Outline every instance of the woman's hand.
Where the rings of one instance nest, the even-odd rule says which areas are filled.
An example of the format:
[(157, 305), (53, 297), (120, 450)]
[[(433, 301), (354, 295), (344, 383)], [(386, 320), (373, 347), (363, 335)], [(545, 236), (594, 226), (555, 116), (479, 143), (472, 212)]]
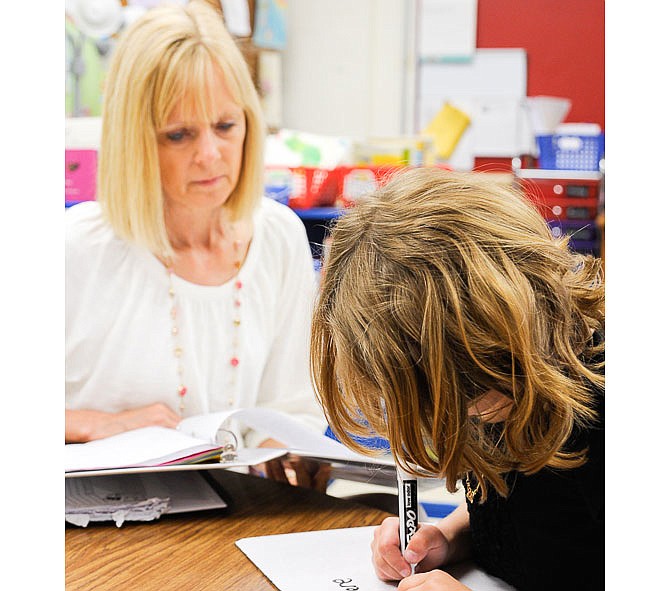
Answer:
[(163, 403), (152, 404), (115, 413), (92, 410), (66, 410), (66, 443), (81, 443), (107, 437), (130, 430), (148, 426), (163, 426), (175, 429), (182, 419), (176, 412)]
[(432, 570), (429, 572), (421, 573), (413, 575), (402, 580), (398, 586), (398, 591), (471, 591), (471, 589), (460, 582), (446, 572), (439, 570)]
[[(287, 457), (270, 460), (259, 466), (251, 467), (251, 474), (261, 475), (276, 481), (289, 483), (295, 486), (314, 489), (325, 493), (330, 478), (331, 470), (330, 465), (303, 458), (289, 454)], [(274, 439), (266, 439), (258, 447), (283, 448), (287, 447)]]
[(411, 572), (411, 564), (417, 564), (417, 572), (426, 572), (446, 563), (450, 553), (449, 543), (446, 538), (438, 528), (429, 524), (420, 524), (418, 530), (412, 537), (403, 556), (399, 547), (399, 521), (397, 517), (388, 517), (375, 529), (373, 540), (371, 544), (373, 564), (377, 575), (381, 580), (392, 581), (399, 580), (409, 576)]
[(265, 475), (272, 480), (289, 483), (295, 486), (314, 489), (325, 493), (331, 473), (331, 466), (328, 464), (321, 463), (295, 456), (290, 455), (285, 458), (278, 458), (265, 463)]

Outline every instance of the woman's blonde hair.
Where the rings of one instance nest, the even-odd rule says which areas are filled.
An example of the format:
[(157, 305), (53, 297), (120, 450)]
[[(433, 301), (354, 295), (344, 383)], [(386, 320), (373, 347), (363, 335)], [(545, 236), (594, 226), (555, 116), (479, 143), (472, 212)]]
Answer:
[[(371, 452), (355, 441), (355, 436), (375, 434), (388, 438), (395, 458), (407, 471), (416, 473), (413, 464), (446, 480), (448, 489), (454, 492), (457, 480), (472, 470), (481, 482), (485, 499), (487, 482), (504, 496), (508, 491), (503, 475), (512, 469), (531, 474), (544, 467), (569, 468), (584, 463), (586, 450), (565, 450), (565, 445), (574, 429), (594, 419), (593, 389), (604, 388), (603, 366), (593, 360), (605, 347), (594, 343), (592, 333), (604, 330), (604, 294), (599, 259), (570, 251), (567, 237), (554, 238), (543, 218), (526, 199), (511, 187), (488, 180), (484, 173), (455, 173), (428, 167), (399, 174), (371, 196), (360, 201), (334, 225), (312, 329), (312, 372), (318, 396), (334, 432), (345, 444), (366, 454)], [(485, 417), (468, 416), (474, 400), (492, 388), (512, 399), (511, 409), (500, 430), (492, 429)]]
[(158, 255), (172, 252), (165, 226), (156, 132), (163, 127), (178, 101), (184, 99), (197, 116), (206, 121), (215, 120), (221, 115), (213, 112), (213, 98), (211, 84), (217, 69), (222, 72), (228, 90), (245, 112), (246, 132), (240, 179), (225, 205), (233, 219), (248, 217), (259, 202), (263, 191), (263, 156), (265, 128), (259, 99), (247, 66), (233, 39), (226, 30), (221, 15), (205, 2), (194, 0), (184, 6), (166, 5), (149, 10), (124, 32), (114, 51), (105, 83), (102, 116), (102, 134), (98, 172), (98, 198), (104, 213), (118, 236), (144, 246)]

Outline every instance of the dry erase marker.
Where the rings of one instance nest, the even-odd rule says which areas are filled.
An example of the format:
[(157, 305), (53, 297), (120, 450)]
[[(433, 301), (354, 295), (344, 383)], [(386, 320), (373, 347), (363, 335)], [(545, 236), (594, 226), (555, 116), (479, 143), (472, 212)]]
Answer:
[[(418, 528), (418, 506), (417, 479), (403, 471), (401, 468), (397, 467), (398, 500), (399, 506), (399, 522), (400, 548), (403, 555), (411, 538)], [(411, 564), (411, 574), (415, 573), (415, 565)]]

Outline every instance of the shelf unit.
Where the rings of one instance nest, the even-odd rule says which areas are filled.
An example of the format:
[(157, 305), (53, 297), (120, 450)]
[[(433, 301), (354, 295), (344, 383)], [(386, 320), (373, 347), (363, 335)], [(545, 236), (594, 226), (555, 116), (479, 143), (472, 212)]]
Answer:
[(540, 209), (555, 236), (567, 235), (574, 250), (599, 257), (604, 253), (604, 226), (602, 222), (604, 209), (604, 174), (598, 171), (538, 169), (518, 169), (514, 172), (516, 182), (524, 192)]

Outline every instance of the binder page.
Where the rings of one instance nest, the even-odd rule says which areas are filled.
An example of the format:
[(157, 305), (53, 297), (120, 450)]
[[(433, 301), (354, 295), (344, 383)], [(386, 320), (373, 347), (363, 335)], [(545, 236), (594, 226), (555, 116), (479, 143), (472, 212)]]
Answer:
[(71, 471), (140, 466), (151, 466), (181, 459), (196, 454), (203, 454), (218, 447), (205, 441), (197, 440), (174, 429), (156, 426), (151, 426), (128, 431), (103, 439), (88, 442), (65, 445), (65, 472)]
[(267, 448), (245, 449), (238, 450), (236, 459), (232, 461), (190, 464), (177, 464), (154, 466), (122, 467), (102, 469), (84, 469), (68, 472), (66, 469), (65, 478), (78, 478), (86, 476), (94, 476), (124, 474), (159, 473), (196, 471), (222, 469), (231, 469), (242, 468), (266, 462), (281, 457), (286, 454), (286, 450), (282, 449)]
[[(372, 564), (370, 544), (375, 526), (243, 538), (237, 541), (236, 545), (265, 575), (281, 591), (330, 591), (352, 589), (360, 591), (384, 591), (396, 589), (397, 584), (383, 582), (376, 577)], [(513, 587), (494, 577), (490, 576), (470, 563), (462, 563), (446, 570), (473, 591), (514, 591)]]
[(179, 429), (188, 434), (204, 439), (230, 420), (235, 420), (249, 427), (265, 433), (278, 441), (282, 441), (293, 454), (335, 461), (385, 465), (393, 467), (394, 463), (390, 456), (386, 457), (365, 456), (351, 451), (339, 442), (308, 427), (287, 413), (273, 409), (257, 408), (243, 408), (233, 410), (189, 417), (180, 422)]

